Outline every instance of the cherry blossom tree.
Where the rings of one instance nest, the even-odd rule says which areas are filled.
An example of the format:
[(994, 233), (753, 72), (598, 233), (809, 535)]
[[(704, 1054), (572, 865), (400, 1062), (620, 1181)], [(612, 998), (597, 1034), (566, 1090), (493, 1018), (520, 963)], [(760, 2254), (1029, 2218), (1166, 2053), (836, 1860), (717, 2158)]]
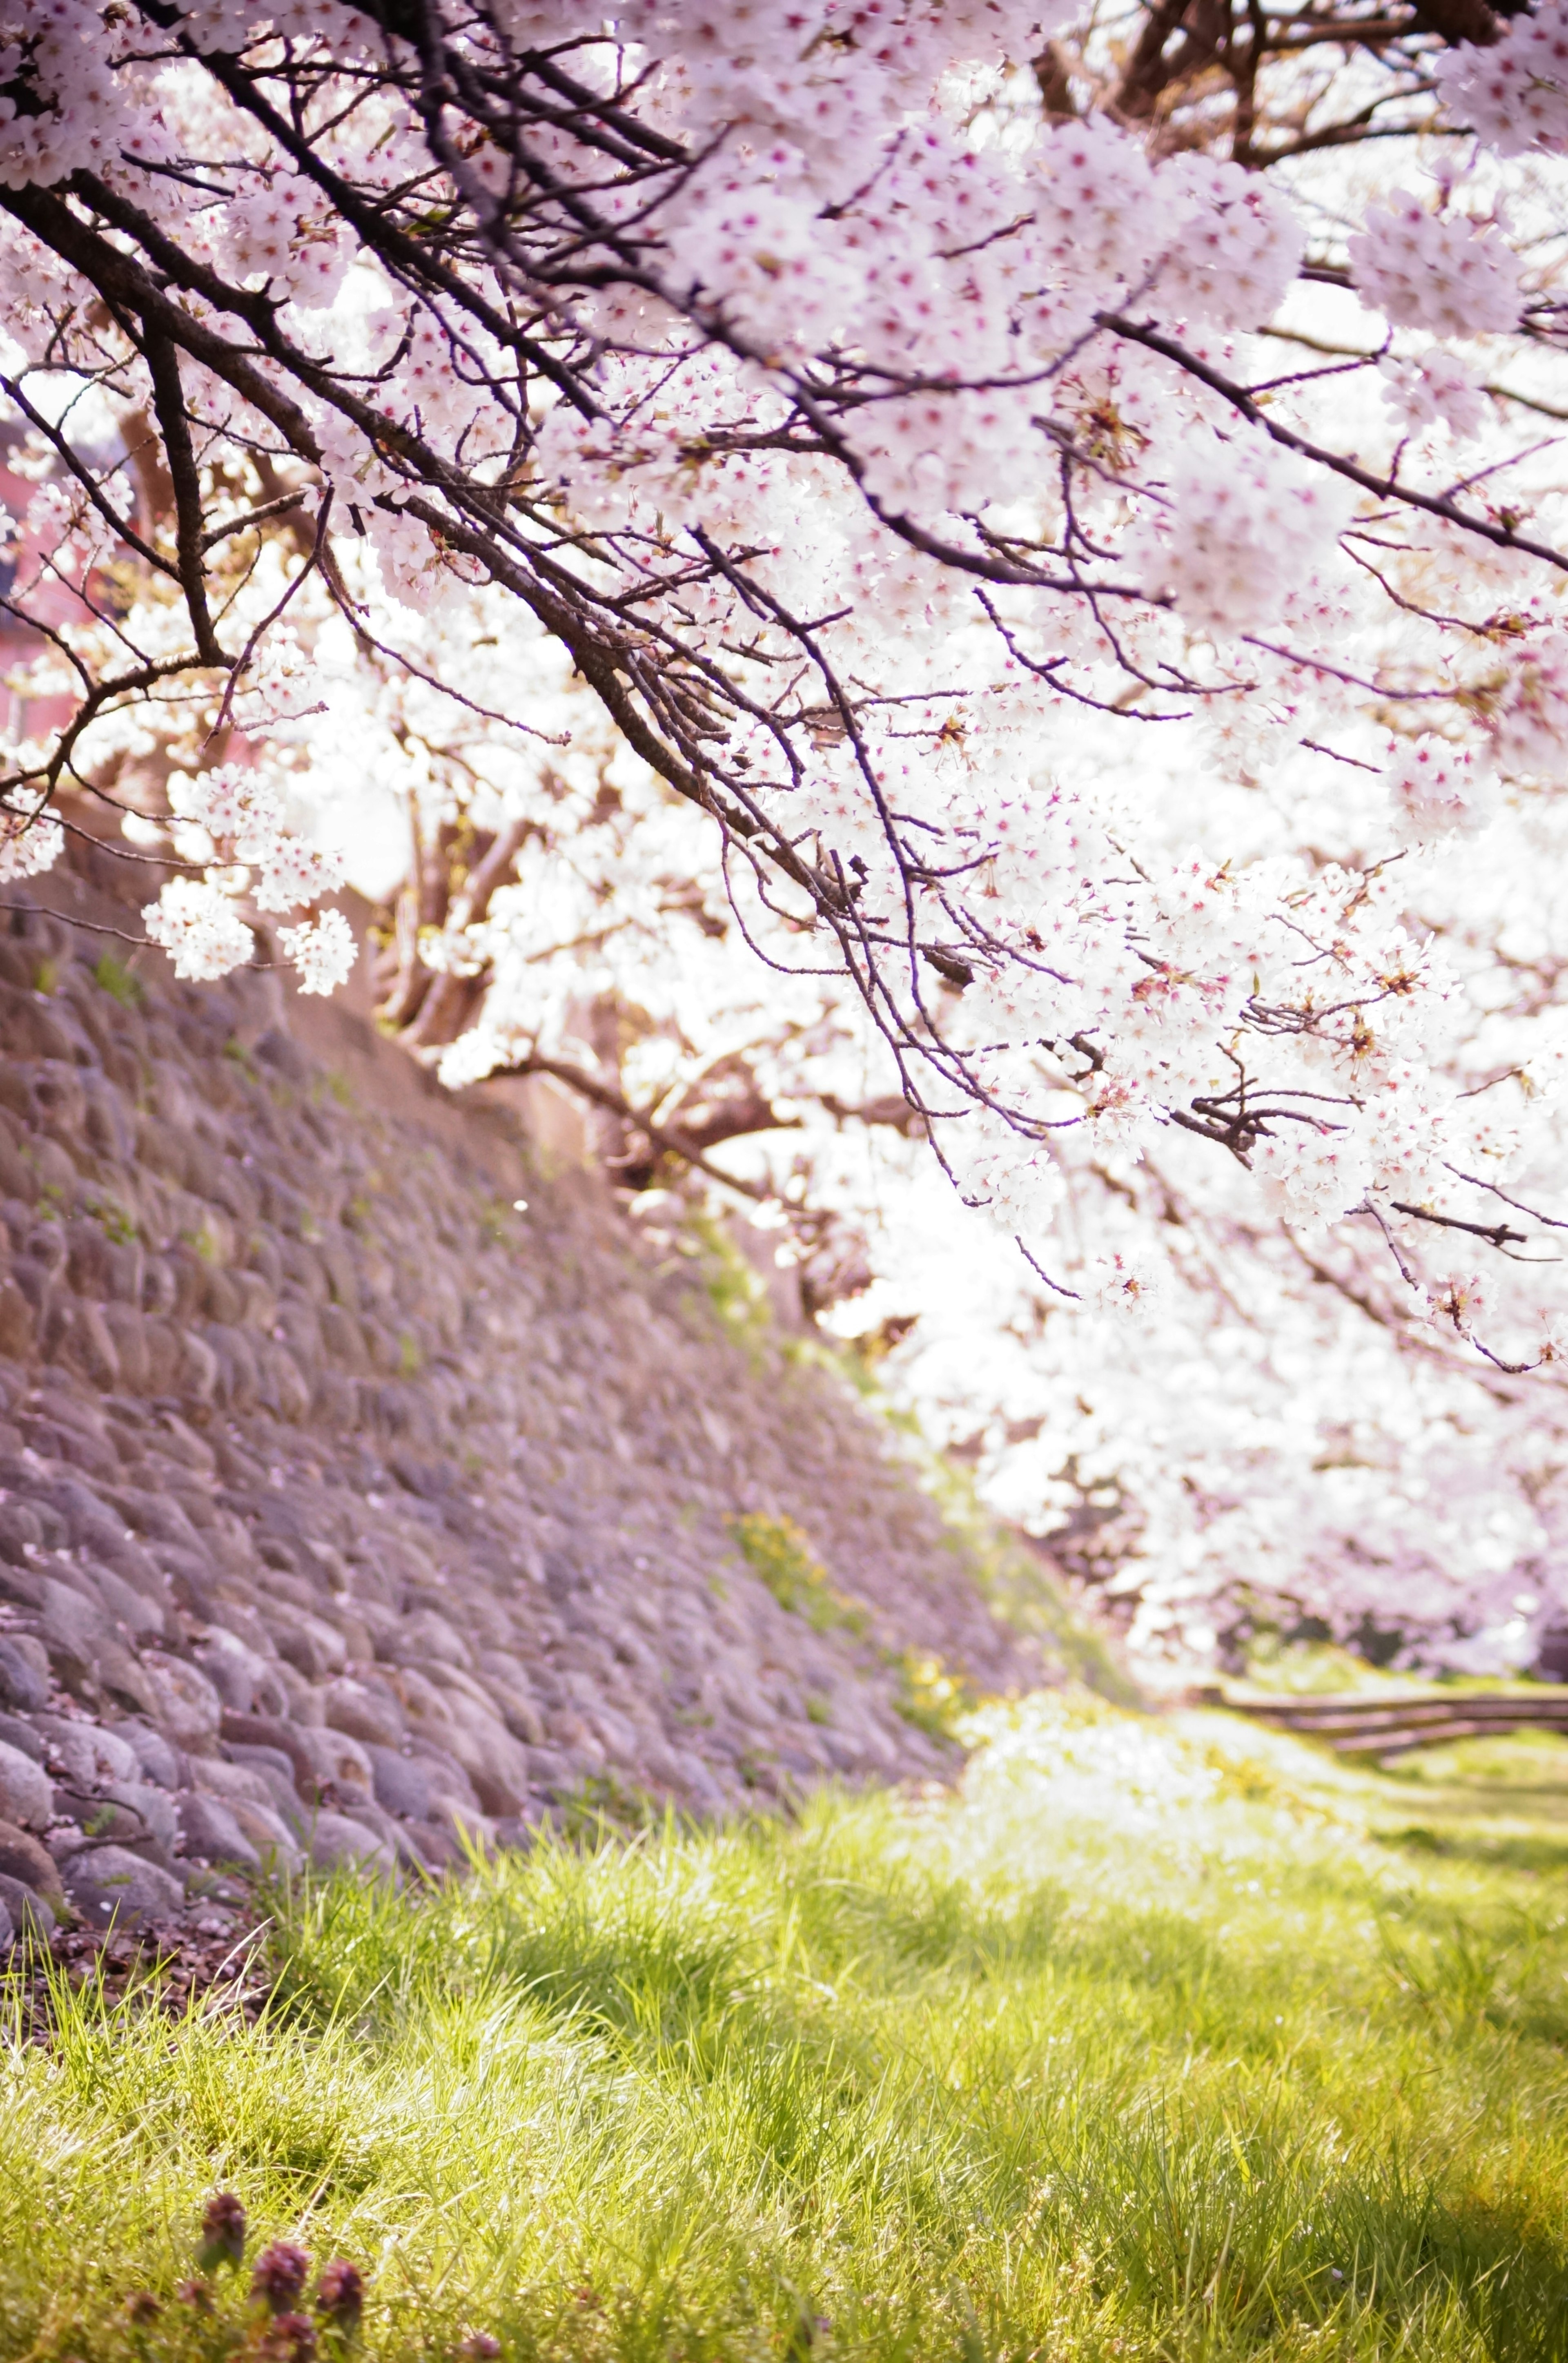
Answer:
[[(1540, 1589), (1556, 1543), (1562, 962), (1551, 892), (1568, 707), (1567, 541), (1555, 449), (1568, 25), (1468, 0), (1277, 11), (1194, 0), (1084, 17), (1066, 0), (808, 0), (799, 7), (392, 0), (380, 7), (14, 0), (0, 35), (3, 388), (13, 423), (15, 684), (0, 787), (7, 876), (47, 867), (88, 798), (165, 874), (145, 925), (183, 975), (217, 977), (266, 946), (320, 992), (349, 972), (340, 815), (371, 778), (406, 802), (415, 850), (382, 958), (388, 1018), (452, 1081), (542, 1071), (586, 1099), (628, 1187), (689, 1169), (781, 1222), (818, 1306), (851, 1292), (897, 1326), (890, 1226), (856, 1249), (892, 1187), (922, 1237), (977, 1209), (999, 1244), (974, 1249), (969, 1327), (955, 1332), (933, 1283), (903, 1363), (1037, 1523), (1138, 1499), (1143, 1527), (1121, 1568), (1148, 1632), (1198, 1646), (1264, 1592), (1343, 1627), (1396, 1595), (1449, 1636)], [(1433, 1472), (1448, 1437), (1476, 1508), (1466, 1526)], [(1152, 1408), (1178, 1369), (1204, 1437)], [(1014, 1342), (973, 1375), (975, 1321)]]

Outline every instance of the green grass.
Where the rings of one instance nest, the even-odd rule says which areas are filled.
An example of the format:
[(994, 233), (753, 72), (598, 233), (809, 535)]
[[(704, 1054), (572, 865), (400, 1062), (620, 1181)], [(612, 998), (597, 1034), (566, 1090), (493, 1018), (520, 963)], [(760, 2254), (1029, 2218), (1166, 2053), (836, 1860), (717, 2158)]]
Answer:
[[(1080, 1696), (989, 1711), (961, 1795), (816, 1800), (801, 1820), (543, 1850), (417, 1901), (334, 1882), (281, 1907), (276, 2002), (259, 2027), (196, 2009), (179, 2022), (61, 1992), (53, 2043), (0, 2056), (0, 2354), (127, 2363), (232, 2354), (247, 2331), (243, 2280), (221, 2285), (210, 2320), (176, 2298), (204, 2198), (221, 2185), (244, 2197), (254, 2235), (354, 2257), (368, 2272), (367, 2357), (455, 2356), (476, 2329), (511, 2356), (709, 2363), (950, 2357), (956, 2363), (1409, 2357), (1412, 2363), (1558, 2363), (1568, 2355), (1568, 1747), (1542, 1739), (1415, 1760), (1397, 1777), (1352, 1773), (1297, 1741), (1209, 1714), (1154, 1724)], [(150, 2324), (126, 2312), (143, 2290), (163, 2304)]]
[(94, 979), (99, 987), (126, 1008), (138, 1007), (145, 999), (145, 990), (135, 971), (111, 951), (105, 949), (93, 971)]
[(802, 1529), (792, 1518), (749, 1512), (733, 1516), (727, 1522), (743, 1558), (785, 1611), (801, 1616), (818, 1633), (841, 1627), (863, 1634), (868, 1621), (864, 1608), (835, 1587)]

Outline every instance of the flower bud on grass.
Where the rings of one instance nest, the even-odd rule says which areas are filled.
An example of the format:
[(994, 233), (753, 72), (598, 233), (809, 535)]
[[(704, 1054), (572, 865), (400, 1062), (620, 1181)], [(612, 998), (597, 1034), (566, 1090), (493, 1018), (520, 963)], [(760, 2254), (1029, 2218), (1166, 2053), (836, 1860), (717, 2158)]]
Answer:
[(251, 2281), (251, 2298), (276, 2316), (291, 2315), (303, 2291), (309, 2270), (308, 2254), (295, 2245), (281, 2241), (270, 2245), (256, 2260)]
[(242, 2352), (246, 2357), (257, 2357), (257, 2363), (312, 2363), (316, 2352), (316, 2327), (308, 2317), (292, 2311), (275, 2315), (264, 2326), (248, 2347)]
[(203, 2215), (197, 2256), (204, 2271), (209, 2271), (221, 2264), (236, 2267), (242, 2263), (247, 2235), (247, 2216), (242, 2202), (232, 2192), (219, 2191), (209, 2201)]
[(339, 2258), (330, 2261), (322, 2270), (316, 2292), (316, 2312), (347, 2335), (359, 2329), (364, 2302), (364, 2282), (359, 2269), (349, 2260)]

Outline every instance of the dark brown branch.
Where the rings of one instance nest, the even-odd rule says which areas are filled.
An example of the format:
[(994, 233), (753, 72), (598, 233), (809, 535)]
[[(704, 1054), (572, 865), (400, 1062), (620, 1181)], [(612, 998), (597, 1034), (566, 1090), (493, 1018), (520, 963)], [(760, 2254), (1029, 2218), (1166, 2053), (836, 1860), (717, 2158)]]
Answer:
[(635, 1108), (622, 1093), (574, 1063), (535, 1052), (508, 1067), (495, 1070), (495, 1079), (541, 1074), (557, 1081), (642, 1134), (661, 1153), (668, 1154), (705, 1174), (708, 1178), (760, 1204), (768, 1202), (775, 1194), (771, 1189), (734, 1176), (715, 1166), (700, 1147), (678, 1128), (662, 1126), (656, 1118)]
[(1499, 1249), (1510, 1244), (1528, 1244), (1528, 1235), (1513, 1230), (1504, 1223), (1489, 1226), (1434, 1212), (1403, 1202), (1390, 1202), (1394, 1211), (1429, 1225), (1469, 1234)]
[(151, 566), (174, 580), (180, 580), (178, 570), (140, 537), (128, 520), (118, 514), (104, 494), (99, 481), (82, 461), (61, 429), (51, 424), (34, 406), (18, 383), (8, 377), (0, 377), (0, 388), (39, 434), (47, 439), (85, 493), (93, 507), (122, 542)]
[(1384, 502), (1415, 509), (1504, 549), (1533, 556), (1560, 571), (1568, 572), (1568, 555), (1516, 532), (1511, 527), (1463, 509), (1448, 496), (1425, 494), (1361, 467), (1356, 461), (1310, 441), (1272, 417), (1243, 387), (1149, 324), (1140, 325), (1116, 314), (1099, 315), (1101, 324), (1113, 334), (1163, 356), (1219, 395), (1242, 416), (1283, 447), (1327, 469)]
[(152, 385), (153, 400), (174, 492), (179, 572), (197, 651), (203, 662), (216, 665), (226, 661), (215, 632), (207, 601), (203, 561), (204, 524), (200, 481), (185, 406), (176, 349), (172, 341), (144, 316), (144, 352)]

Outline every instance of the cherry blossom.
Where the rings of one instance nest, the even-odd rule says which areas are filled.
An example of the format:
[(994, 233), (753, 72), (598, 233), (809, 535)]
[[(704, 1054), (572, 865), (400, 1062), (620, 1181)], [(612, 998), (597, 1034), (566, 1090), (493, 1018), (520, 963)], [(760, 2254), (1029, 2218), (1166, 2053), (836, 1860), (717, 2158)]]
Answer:
[(248, 960), (255, 945), (252, 931), (244, 924), (233, 902), (217, 882), (178, 878), (163, 886), (157, 902), (144, 907), (142, 916), (150, 941), (167, 949), (176, 976), (204, 981), (221, 976)]
[[(1550, 1553), (1562, 1514), (1545, 1469), (1561, 1373), (1561, 933), (1549, 893), (1568, 738), (1567, 527), (1556, 443), (1562, 14), (1467, 17), (1461, 47), (1403, 5), (1236, 68), (1252, 29), (1140, 17), (1128, 41), (1063, 0), (803, 0), (801, 5), (412, 0), (408, 8), (16, 0), (0, 22), (0, 296), (15, 659), (0, 771), (0, 875), (45, 868), (83, 795), (169, 865), (145, 928), (184, 977), (278, 957), (309, 994), (340, 985), (357, 953), (335, 893), (395, 803), (411, 849), (384, 967), (385, 1020), (456, 1086), (505, 1072), (550, 1078), (591, 1108), (608, 1167), (637, 1195), (684, 1170), (773, 1226), (812, 1302), (902, 1319), (930, 1187), (968, 1240), (977, 1312), (961, 1348), (931, 1287), (897, 1370), (933, 1416), (972, 1421), (1000, 1500), (1039, 1400), (1032, 1523), (1075, 1514), (1066, 1460), (1143, 1506), (1127, 1590), (1151, 1648), (1221, 1627), (1225, 1584), (1348, 1628), (1386, 1575), (1458, 1648), (1497, 1622), (1519, 1568)], [(1441, 1544), (1425, 1512), (1441, 1432), (1464, 1474)]]
[(358, 952), (351, 928), (340, 911), (330, 908), (313, 923), (281, 931), (281, 944), (298, 970), (302, 993), (329, 995), (348, 979)]
[(1491, 226), (1432, 211), (1414, 194), (1399, 192), (1367, 211), (1364, 227), (1347, 242), (1350, 263), (1357, 290), (1395, 326), (1423, 329), (1439, 336), (1465, 337), (1505, 330), (1517, 325), (1520, 305), (1518, 264)]
[(59, 860), (63, 842), (60, 822), (48, 811), (28, 812), (25, 808), (9, 810), (0, 816), (0, 883), (25, 878), (50, 870)]
[(1535, 12), (1517, 15), (1492, 45), (1480, 48), (1467, 41), (1440, 61), (1438, 83), (1450, 110), (1502, 156), (1520, 155), (1533, 148), (1560, 152), (1568, 142), (1568, 28), (1560, 6), (1550, 0)]

